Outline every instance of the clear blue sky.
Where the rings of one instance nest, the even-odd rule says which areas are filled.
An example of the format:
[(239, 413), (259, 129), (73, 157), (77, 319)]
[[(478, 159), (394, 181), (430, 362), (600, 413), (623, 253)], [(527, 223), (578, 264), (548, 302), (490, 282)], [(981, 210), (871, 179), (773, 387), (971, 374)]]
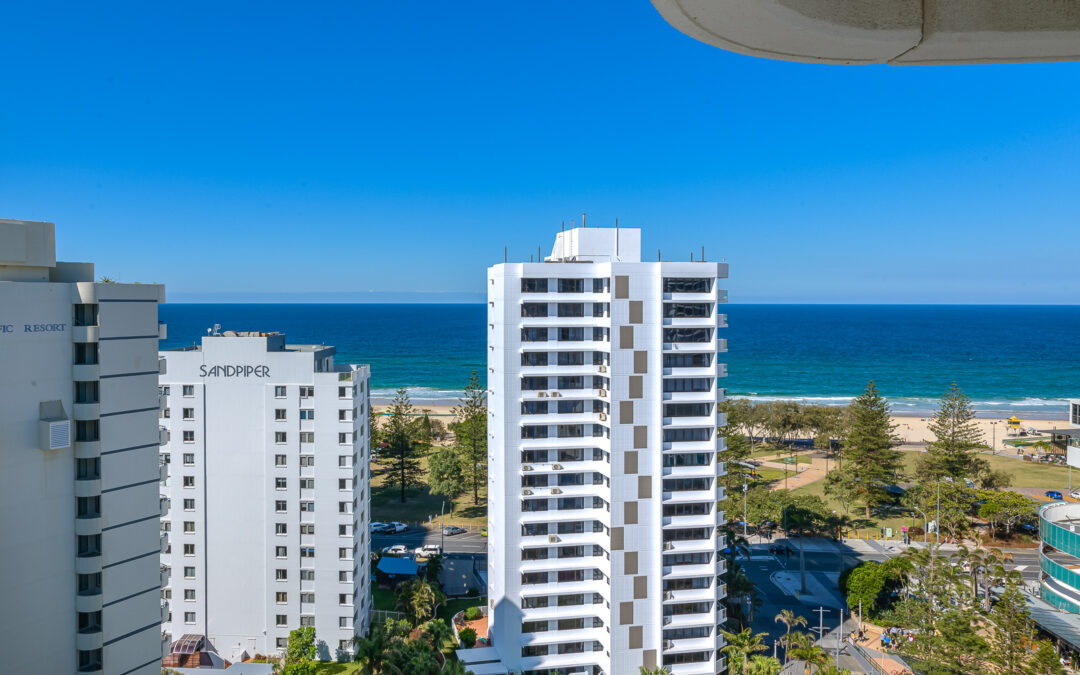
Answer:
[(685, 260), (704, 244), (709, 259), (728, 258), (732, 301), (1074, 303), (1080, 302), (1080, 86), (1080, 64), (894, 68), (821, 66), (767, 61), (723, 52), (690, 39), (666, 24), (646, 0), (515, 2), (384, 2), (5, 3), (0, 10), (0, 217), (53, 220), (62, 259), (96, 261), (99, 274), (167, 284), (170, 299), (255, 297), (259, 293), (341, 293), (340, 298), (386, 297), (378, 292), (483, 293), (484, 266), (502, 260), (504, 244), (518, 261), (549, 244), (562, 223), (588, 212), (588, 223), (643, 227), (645, 255)]

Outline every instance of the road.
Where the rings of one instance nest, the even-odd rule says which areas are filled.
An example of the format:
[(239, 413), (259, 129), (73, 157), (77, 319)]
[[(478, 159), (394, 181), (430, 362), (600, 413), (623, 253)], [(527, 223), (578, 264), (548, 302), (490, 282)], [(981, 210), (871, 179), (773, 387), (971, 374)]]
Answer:
[(419, 547), (424, 544), (441, 544), (446, 554), (486, 554), (487, 538), (482, 536), (478, 533), (467, 533), (443, 537), (440, 530), (431, 531), (418, 528), (413, 528), (402, 533), (396, 534), (372, 534), (372, 550), (380, 549), (397, 544), (403, 544), (411, 550)]

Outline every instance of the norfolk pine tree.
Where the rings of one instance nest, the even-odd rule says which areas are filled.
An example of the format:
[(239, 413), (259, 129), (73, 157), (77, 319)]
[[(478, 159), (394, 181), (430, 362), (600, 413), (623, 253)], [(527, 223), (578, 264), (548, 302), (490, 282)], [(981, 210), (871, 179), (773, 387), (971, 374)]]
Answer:
[(463, 398), (459, 399), (460, 405), (451, 409), (457, 420), (451, 425), (456, 435), (457, 447), (463, 459), (473, 491), (474, 504), (479, 504), (479, 487), (487, 482), (487, 421), (486, 390), (481, 383), (476, 371), (473, 371), (465, 388)]
[(842, 452), (842, 464), (840, 469), (830, 472), (826, 489), (845, 500), (864, 502), (866, 518), (871, 518), (871, 508), (890, 498), (885, 486), (897, 483), (902, 475), (903, 460), (900, 452), (895, 446), (898, 440), (893, 434), (896, 425), (891, 424), (889, 405), (870, 380), (864, 393), (855, 399), (848, 408), (848, 418), (850, 425)]
[(926, 454), (921, 457), (916, 472), (922, 481), (932, 481), (942, 477), (951, 477), (957, 479), (974, 479), (988, 468), (987, 463), (976, 456), (976, 452), (986, 447), (985, 440), (975, 419), (970, 399), (954, 382), (949, 390), (941, 397), (938, 410), (930, 421), (929, 428), (936, 438), (928, 444)]
[(386, 419), (380, 427), (386, 446), (381, 460), (388, 464), (392, 482), (399, 483), (402, 504), (406, 501), (406, 488), (422, 484), (423, 470), (419, 456), (419, 447), (417, 441), (418, 426), (413, 418), (414, 409), (405, 388), (399, 388), (396, 393)]

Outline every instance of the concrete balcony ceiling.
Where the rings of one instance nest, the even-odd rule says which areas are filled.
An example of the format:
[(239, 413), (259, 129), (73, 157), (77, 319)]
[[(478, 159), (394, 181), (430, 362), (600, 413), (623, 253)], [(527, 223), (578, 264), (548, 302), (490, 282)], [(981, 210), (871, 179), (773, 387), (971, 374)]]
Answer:
[(1055, 0), (652, 0), (653, 5), (672, 26), (698, 40), (732, 52), (777, 60), (818, 63), (916, 65), (1030, 62), (1080, 60), (1080, 3)]

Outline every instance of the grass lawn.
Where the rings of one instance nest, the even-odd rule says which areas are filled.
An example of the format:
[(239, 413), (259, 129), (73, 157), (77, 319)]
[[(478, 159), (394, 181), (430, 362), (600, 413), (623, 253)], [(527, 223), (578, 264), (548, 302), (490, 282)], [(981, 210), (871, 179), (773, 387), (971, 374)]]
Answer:
[(357, 663), (319, 662), (315, 666), (314, 672), (318, 675), (359, 675), (361, 672), (361, 664)]
[[(406, 501), (402, 504), (400, 487), (392, 482), (389, 467), (374, 464), (370, 467), (372, 472), (371, 491), (371, 521), (376, 522), (401, 521), (411, 524), (427, 522), (429, 515), (434, 515), (437, 522), (444, 503), (447, 512), (444, 519), (444, 523), (465, 526), (485, 526), (487, 521), (486, 490), (486, 482), (480, 486), (479, 505), (474, 505), (471, 491), (459, 497), (453, 505), (441, 495), (430, 494), (426, 486), (406, 488)], [(423, 457), (423, 461), (426, 471), (427, 457)]]
[[(891, 528), (897, 533), (903, 525), (923, 527), (922, 519), (919, 515), (912, 516), (898, 513), (885, 516), (878, 514), (873, 514), (869, 522), (865, 521), (864, 511), (861, 507), (852, 505), (846, 513), (862, 526), (855, 528), (862, 537), (878, 535), (882, 527)], [(820, 480), (792, 491), (793, 494), (806, 495), (815, 495), (822, 498), (828, 508), (839, 514), (845, 513), (842, 503), (837, 499), (824, 493), (825, 480)]]
[[(1068, 484), (1068, 468), (1044, 463), (1024, 461), (1016, 458), (1002, 455), (980, 454), (981, 458), (987, 460), (993, 470), (1006, 472), (1012, 479), (1011, 488), (1022, 488), (1065, 489)], [(922, 453), (918, 452), (905, 452), (904, 457), (906, 469), (909, 474), (913, 473), (917, 462)], [(1080, 473), (1076, 477), (1080, 483)]]
[(436, 618), (443, 618), (449, 624), (453, 616), (458, 612), (465, 610), (469, 607), (474, 606), (482, 606), (486, 601), (485, 597), (478, 596), (478, 597), (449, 600), (438, 608)]
[(373, 596), (373, 608), (377, 610), (383, 610), (394, 611), (396, 608), (396, 594), (391, 590), (376, 587), (372, 588)]

